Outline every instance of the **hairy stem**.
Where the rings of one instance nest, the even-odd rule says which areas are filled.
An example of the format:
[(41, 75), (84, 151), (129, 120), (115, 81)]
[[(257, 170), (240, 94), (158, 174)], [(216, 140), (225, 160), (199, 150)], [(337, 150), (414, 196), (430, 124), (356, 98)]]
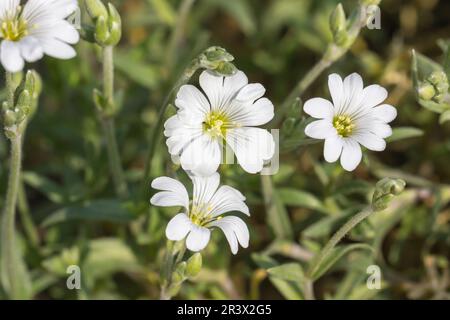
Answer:
[(11, 144), (10, 173), (9, 171), (8, 187), (5, 202), (5, 206), (2, 218), (1, 246), (2, 256), (2, 267), (5, 268), (9, 283), (9, 295), (11, 299), (16, 299), (18, 296), (18, 291), (16, 258), (15, 235), (15, 217), (20, 178), (22, 150), (22, 136), (17, 132), (17, 134), (10, 138)]
[[(101, 118), (104, 135), (106, 140), (110, 169), (117, 196), (123, 199), (128, 196), (128, 190), (122, 166), (121, 159), (115, 134), (115, 128), (114, 119), (109, 115), (103, 115), (102, 113)], [(103, 48), (103, 94), (107, 105), (110, 109), (114, 107), (114, 74), (113, 51), (113, 46), (107, 46)]]
[(308, 272), (308, 276), (311, 276), (317, 269), (320, 265), (328, 256), (334, 248), (346, 235), (349, 232), (357, 225), (372, 214), (374, 212), (372, 208), (367, 208), (354, 216), (347, 222), (334, 234), (323, 248), (319, 253), (314, 260), (314, 262)]

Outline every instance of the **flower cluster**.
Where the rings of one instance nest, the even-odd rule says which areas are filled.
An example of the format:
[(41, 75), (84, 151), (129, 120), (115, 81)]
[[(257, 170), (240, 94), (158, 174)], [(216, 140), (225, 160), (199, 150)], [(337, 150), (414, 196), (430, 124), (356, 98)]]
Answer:
[(184, 85), (179, 89), (175, 103), (178, 112), (166, 121), (164, 134), (167, 138), (167, 144), (170, 155), (179, 157), (182, 168), (189, 174), (193, 182), (193, 197), (191, 202), (185, 187), (178, 181), (165, 177), (156, 178), (151, 187), (162, 191), (155, 194), (151, 200), (152, 205), (167, 206), (182, 206), (186, 211), (175, 216), (169, 223), (166, 229), (166, 237), (177, 242), (186, 238), (186, 247), (192, 251), (199, 251), (205, 248), (210, 238), (210, 228), (220, 228), (229, 242), (233, 254), (237, 253), (239, 244), (244, 248), (248, 246), (249, 234), (246, 224), (239, 217), (223, 215), (233, 211), (239, 211), (249, 216), (249, 210), (245, 203), (245, 197), (237, 190), (229, 186), (219, 186), (220, 176), (217, 172), (223, 158), (223, 149), (226, 144), (234, 153), (240, 166), (247, 172), (256, 173), (262, 170), (265, 162), (273, 157), (275, 146), (274, 138), (267, 130), (257, 127), (267, 123), (274, 117), (274, 106), (268, 99), (263, 97), (265, 90), (261, 84), (248, 82), (248, 77), (240, 70), (229, 76), (224, 76), (208, 71), (203, 71), (199, 78), (200, 86), (203, 92), (191, 85)]
[[(248, 244), (249, 234), (245, 223), (239, 218), (232, 216), (223, 216), (226, 212), (239, 211), (249, 215), (248, 209), (244, 202), (245, 198), (240, 192), (229, 186), (218, 187), (220, 179), (217, 171), (223, 157), (223, 149), (225, 145), (233, 150), (240, 166), (249, 173), (261, 172), (265, 162), (273, 157), (275, 146), (273, 138), (267, 130), (256, 127), (267, 123), (274, 117), (274, 106), (268, 99), (263, 97), (265, 90), (261, 84), (249, 84), (246, 75), (241, 71), (227, 77), (216, 75), (205, 70), (200, 76), (199, 81), (202, 91), (191, 85), (184, 85), (179, 89), (175, 102), (177, 113), (166, 121), (164, 134), (167, 138), (166, 144), (171, 155), (179, 158), (182, 168), (189, 173), (194, 185), (192, 202), (190, 201), (185, 187), (175, 180), (165, 177), (154, 179), (152, 187), (161, 191), (150, 200), (152, 204), (162, 206), (180, 206), (184, 208), (184, 212), (178, 214), (169, 223), (166, 230), (167, 239), (178, 241), (186, 238), (187, 248), (193, 251), (199, 251), (205, 248), (210, 238), (210, 228), (218, 227), (224, 232), (233, 253), (237, 252), (239, 243), (245, 248)], [(370, 85), (364, 89), (362, 78), (355, 73), (343, 79), (337, 74), (329, 75), (329, 87), (333, 102), (320, 98), (314, 98), (307, 101), (304, 106), (304, 111), (317, 120), (310, 123), (305, 129), (306, 135), (312, 138), (325, 140), (324, 155), (326, 161), (335, 163), (340, 157), (342, 167), (348, 171), (355, 170), (362, 158), (361, 145), (372, 151), (383, 151), (386, 146), (385, 139), (393, 133), (388, 123), (396, 118), (396, 109), (390, 105), (381, 103), (387, 98), (387, 91), (379, 85)]]

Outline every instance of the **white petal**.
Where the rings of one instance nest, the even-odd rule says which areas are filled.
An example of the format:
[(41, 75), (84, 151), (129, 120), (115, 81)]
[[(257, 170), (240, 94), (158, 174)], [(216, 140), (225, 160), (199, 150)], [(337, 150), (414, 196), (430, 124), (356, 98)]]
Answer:
[(160, 177), (153, 180), (151, 185), (153, 189), (164, 190), (155, 194), (151, 199), (151, 204), (158, 206), (182, 206), (188, 209), (189, 205), (189, 198), (188, 193), (184, 185), (180, 182), (174, 179), (167, 177)]
[(1, 44), (0, 51), (0, 56), (1, 62), (4, 68), (9, 72), (13, 73), (18, 72), (22, 70), (24, 66), (24, 60), (21, 55), (20, 51), (20, 47), (18, 43), (6, 40), (3, 40)]
[(238, 242), (243, 248), (247, 248), (249, 244), (249, 231), (247, 226), (243, 220), (237, 217), (232, 216), (228, 216), (210, 223), (210, 226), (220, 228), (224, 233), (229, 243), (232, 253), (236, 254), (238, 250)]
[(204, 205), (205, 203), (209, 203), (211, 199), (214, 195), (218, 188), (220, 183), (220, 175), (216, 172), (209, 176), (200, 176), (190, 175), (193, 183), (193, 203), (197, 205)]
[(333, 104), (336, 109), (339, 109), (341, 105), (343, 98), (344, 91), (343, 87), (343, 83), (342, 78), (337, 74), (335, 73), (328, 76), (328, 85), (330, 93), (332, 98)]
[(185, 213), (179, 213), (169, 221), (165, 231), (167, 239), (174, 241), (178, 241), (184, 239), (188, 233), (191, 229), (192, 223), (188, 217)]
[(229, 186), (221, 186), (217, 191), (209, 202), (211, 209), (210, 214), (214, 217), (222, 215), (222, 214), (234, 211), (238, 211), (250, 216), (249, 209), (244, 201), (245, 197), (237, 190)]
[(210, 239), (210, 231), (209, 229), (192, 224), (191, 226), (191, 230), (186, 240), (186, 247), (190, 250), (196, 252), (203, 250), (207, 245)]
[(0, 3), (0, 15), (3, 16), (5, 15), (6, 11), (13, 12), (15, 12), (20, 4), (20, 0), (1, 0)]
[(261, 171), (266, 160), (270, 160), (272, 158), (275, 151), (275, 143), (272, 135), (266, 130), (259, 128), (244, 127), (244, 128), (231, 129), (227, 131), (226, 139), (227, 143), (235, 153), (238, 162), (244, 170), (250, 173), (256, 173)]
[(226, 109), (229, 105), (231, 100), (235, 98), (239, 90), (248, 84), (248, 79), (242, 71), (239, 71), (235, 74), (233, 76), (225, 77), (215, 75), (208, 71), (203, 71), (199, 78), (200, 85), (203, 90), (206, 94), (209, 100), (212, 110), (222, 110)]
[(252, 103), (263, 96), (265, 93), (265, 89), (262, 84), (256, 83), (252, 83), (244, 86), (238, 93), (235, 99), (240, 102), (243, 103)]
[(372, 116), (386, 123), (388, 123), (392, 121), (396, 118), (397, 114), (397, 110), (393, 106), (386, 104), (384, 104), (377, 107), (373, 108), (371, 112)]
[(205, 134), (195, 140), (186, 147), (182, 153), (180, 159), (181, 164), (184, 170), (189, 170), (193, 172), (197, 175), (208, 176), (216, 172), (221, 162), (222, 158), (221, 145), (219, 140), (213, 139)]
[(374, 134), (369, 132), (364, 132), (366, 133), (362, 133), (356, 134), (354, 135), (354, 139), (362, 145), (368, 149), (374, 151), (381, 151), (385, 150), (386, 146), (386, 142), (381, 138)]
[(272, 103), (269, 99), (265, 98), (261, 98), (254, 103), (249, 105), (245, 105), (237, 101), (233, 101), (232, 104), (227, 111), (231, 121), (235, 122), (241, 126), (258, 126), (263, 125), (269, 122), (274, 116), (274, 107)]
[(310, 137), (316, 139), (325, 139), (336, 135), (336, 130), (333, 126), (330, 120), (317, 120), (307, 125), (305, 129), (305, 134)]
[(179, 155), (184, 148), (189, 144), (202, 135), (203, 130), (201, 121), (197, 123), (191, 124), (186, 122), (186, 119), (180, 117), (178, 113), (167, 120), (164, 125), (165, 129), (164, 134), (168, 138), (166, 142), (170, 154), (175, 155)]
[(342, 150), (343, 146), (343, 142), (342, 138), (337, 135), (333, 137), (328, 138), (325, 140), (324, 147), (324, 157), (327, 162), (332, 163), (338, 160), (341, 155)]
[(80, 38), (80, 37), (78, 32), (72, 24), (65, 20), (61, 20), (55, 25), (54, 30), (52, 33), (52, 36), (66, 43), (73, 44), (79, 43), (78, 42)]
[(361, 101), (363, 97), (362, 93), (363, 91), (363, 82), (361, 77), (358, 73), (353, 73), (345, 78), (343, 82), (343, 87), (344, 91), (343, 96), (343, 100), (338, 111), (340, 113), (351, 114), (358, 111)]
[(210, 106), (208, 101), (204, 95), (194, 86), (190, 85), (183, 85), (179, 90), (175, 101), (175, 105), (180, 109), (186, 112), (187, 114), (192, 113), (205, 116), (210, 110)]
[(52, 39), (48, 38), (50, 39), (42, 39), (40, 40), (43, 47), (45, 53), (49, 56), (60, 59), (70, 59), (75, 57), (76, 53), (74, 49), (69, 45), (64, 42), (61, 41), (56, 39)]
[(26, 61), (30, 62), (34, 62), (42, 58), (44, 53), (42, 48), (38, 40), (31, 36), (29, 36), (24, 38), (19, 42), (21, 53), (21, 54)]
[(304, 105), (304, 111), (311, 116), (315, 118), (322, 119), (327, 119), (331, 120), (333, 118), (334, 112), (334, 108), (330, 101), (327, 100), (322, 98), (315, 98), (308, 100)]
[(374, 133), (376, 135), (381, 138), (386, 138), (391, 136), (392, 134), (392, 128), (387, 124), (380, 122), (376, 121), (378, 122), (373, 123), (370, 128), (370, 132)]
[(371, 108), (380, 104), (387, 98), (388, 94), (387, 90), (384, 88), (378, 85), (370, 85), (363, 89), (363, 102), (362, 100), (363, 105), (367, 108)]
[(341, 164), (344, 169), (348, 171), (352, 171), (358, 166), (361, 161), (362, 157), (362, 152), (360, 147), (358, 143), (352, 139), (345, 139), (344, 142), (343, 149), (341, 157)]

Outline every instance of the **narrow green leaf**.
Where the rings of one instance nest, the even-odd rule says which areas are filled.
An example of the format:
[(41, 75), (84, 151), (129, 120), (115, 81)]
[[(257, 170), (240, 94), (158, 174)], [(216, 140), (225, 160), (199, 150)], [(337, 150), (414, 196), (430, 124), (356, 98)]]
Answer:
[(387, 137), (387, 142), (393, 142), (411, 138), (419, 137), (423, 135), (424, 131), (420, 129), (412, 127), (397, 127), (399, 128), (394, 128), (393, 131), (392, 135), (388, 138)]
[(280, 279), (293, 282), (302, 283), (304, 279), (304, 273), (302, 268), (300, 264), (296, 263), (287, 263), (282, 265), (274, 267), (267, 269), (267, 273), (268, 272), (270, 276)]
[(95, 221), (101, 221), (119, 223), (123, 223), (128, 222), (134, 218), (133, 214), (125, 207), (124, 203), (117, 200), (98, 200), (79, 205), (63, 208), (55, 211), (43, 221), (42, 226), (47, 227), (56, 224), (74, 220)]
[(322, 212), (326, 212), (326, 209), (320, 200), (316, 197), (310, 193), (300, 190), (289, 188), (283, 188), (278, 191), (281, 200), (286, 206), (302, 207), (310, 209), (317, 210)]

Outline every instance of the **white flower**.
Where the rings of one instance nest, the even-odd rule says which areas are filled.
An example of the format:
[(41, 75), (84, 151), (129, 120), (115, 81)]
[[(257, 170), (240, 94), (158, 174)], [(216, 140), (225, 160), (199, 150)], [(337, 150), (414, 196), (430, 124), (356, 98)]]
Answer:
[(184, 170), (189, 170), (199, 175), (210, 175), (216, 171), (222, 159), (222, 141), (224, 140), (236, 155), (237, 160), (244, 170), (250, 173), (256, 173), (262, 170), (265, 161), (272, 158), (275, 148), (273, 137), (267, 130), (254, 127), (266, 124), (274, 117), (273, 104), (266, 98), (262, 98), (265, 92), (264, 87), (260, 84), (249, 84), (246, 75), (240, 71), (229, 77), (217, 76), (205, 70), (199, 77), (200, 85), (207, 97), (193, 85), (185, 85), (180, 88), (175, 103), (178, 109), (177, 114), (166, 121), (164, 134), (167, 138), (167, 144), (170, 154), (180, 157), (180, 161)]
[(392, 133), (392, 128), (387, 124), (396, 118), (397, 112), (393, 106), (386, 104), (381, 104), (388, 96), (387, 90), (378, 85), (373, 85), (363, 88), (362, 78), (356, 72), (343, 79), (337, 74), (330, 74), (328, 84), (333, 103), (321, 98), (314, 98), (307, 101), (304, 106), (304, 111), (314, 118), (320, 119), (309, 124), (304, 130), (307, 136), (317, 139), (325, 139), (324, 150), (324, 157), (327, 162), (336, 162), (339, 158), (343, 168), (348, 171), (353, 171), (361, 161), (362, 157), (361, 145), (372, 151), (383, 151), (386, 146), (385, 138), (389, 137)]
[(17, 72), (22, 70), (24, 66), (24, 60), (28, 62), (34, 62), (42, 58), (44, 54), (61, 59), (68, 59), (73, 58), (76, 54), (74, 50), (69, 44), (76, 44), (79, 40), (79, 35), (75, 27), (65, 20), (70, 15), (78, 8), (77, 0), (28, 0), (24, 6), (20, 5), (20, 0), (0, 0), (0, 36), (1, 40), (0, 49), (0, 59), (3, 66), (8, 72)]
[(216, 227), (221, 229), (224, 233), (229, 243), (232, 253), (236, 254), (238, 250), (238, 242), (242, 247), (247, 248), (249, 243), (249, 232), (247, 227), (243, 220), (235, 216), (222, 216), (226, 213), (233, 211), (239, 211), (249, 216), (249, 210), (245, 202), (245, 197), (237, 190), (229, 186), (223, 186), (219, 187), (220, 177), (218, 173), (215, 173), (209, 177), (191, 176), (193, 184), (193, 199), (190, 204), (188, 193), (183, 184), (176, 180), (166, 177), (160, 177), (155, 179), (152, 183), (152, 187), (162, 191), (155, 194), (150, 200), (153, 205), (166, 207), (175, 206), (184, 206), (185, 212), (177, 214), (168, 224), (166, 230), (166, 235), (169, 240), (180, 241), (186, 237), (186, 246), (189, 250), (197, 252), (205, 248), (210, 239), (210, 229)]

